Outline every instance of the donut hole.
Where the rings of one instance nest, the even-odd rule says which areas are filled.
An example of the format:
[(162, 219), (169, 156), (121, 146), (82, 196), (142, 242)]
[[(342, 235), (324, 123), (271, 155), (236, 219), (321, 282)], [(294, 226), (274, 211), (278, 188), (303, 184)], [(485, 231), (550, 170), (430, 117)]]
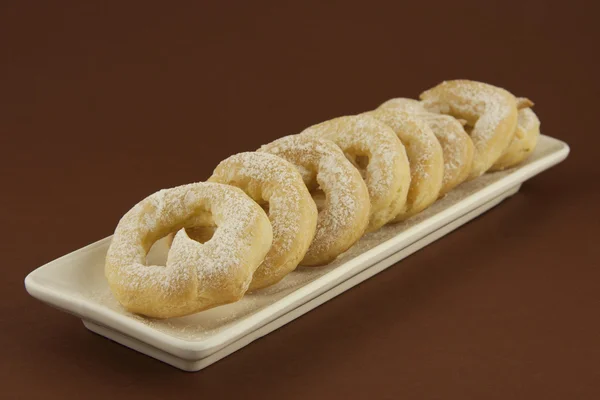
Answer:
[(234, 181), (236, 186), (242, 189), (248, 195), (263, 209), (269, 217), (270, 206), (269, 201), (269, 195), (265, 196), (263, 185), (259, 182), (253, 180), (249, 178), (246, 179)]
[(312, 170), (301, 165), (295, 165), (295, 166), (297, 170), (300, 174), (302, 178), (303, 181), (309, 190), (309, 192), (312, 188), (314, 190), (315, 189), (314, 185), (316, 181), (316, 176), (317, 174), (315, 170)]
[(189, 237), (194, 240), (202, 244), (207, 242), (212, 239), (218, 226), (203, 226), (201, 227), (194, 227), (186, 228), (186, 232)]
[(267, 215), (270, 215), (270, 204), (267, 202), (263, 203), (265, 204), (259, 204), (263, 210), (264, 210)]
[(305, 167), (300, 165), (296, 165), (295, 167), (300, 174), (304, 183), (309, 191), (309, 192), (313, 193), (312, 192), (318, 189), (317, 175), (316, 171)]
[(360, 173), (364, 180), (367, 174), (367, 169), (370, 160), (368, 156), (364, 155), (352, 155), (346, 154), (346, 157), (354, 166)]
[(369, 157), (367, 156), (361, 155), (357, 155), (355, 158), (355, 165), (360, 169), (365, 169), (368, 167), (369, 161)]
[(317, 212), (321, 212), (325, 206), (326, 202), (326, 195), (324, 191), (319, 187), (317, 189), (311, 192), (310, 193), (317, 207)]
[(146, 265), (158, 265), (165, 266), (166, 264), (170, 243), (172, 239), (171, 235), (169, 234), (153, 243), (151, 247), (146, 256)]
[[(152, 245), (146, 256), (146, 265), (166, 265), (167, 258), (170, 247), (174, 237), (177, 231), (169, 233), (152, 244)], [(218, 227), (217, 227), (211, 217), (209, 221), (203, 218), (204, 222), (202, 222), (203, 226), (189, 226), (184, 228), (189, 238), (202, 244), (207, 242), (212, 239)], [(198, 224), (197, 220), (194, 224)]]
[[(216, 230), (217, 226), (211, 213), (201, 213), (188, 220), (185, 227), (185, 231), (189, 238), (203, 244), (209, 241), (213, 237)], [(173, 236), (177, 233), (173, 231), (172, 236)]]
[(252, 197), (255, 202), (264, 210), (268, 217), (270, 214), (270, 202), (263, 197), (262, 191), (259, 193), (252, 193)]

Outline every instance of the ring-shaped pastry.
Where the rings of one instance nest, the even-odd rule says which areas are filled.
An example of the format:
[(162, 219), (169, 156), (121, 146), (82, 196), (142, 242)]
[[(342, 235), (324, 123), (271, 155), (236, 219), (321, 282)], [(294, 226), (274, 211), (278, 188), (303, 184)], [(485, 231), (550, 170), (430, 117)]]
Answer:
[(444, 173), (444, 162), (442, 148), (432, 131), (424, 121), (415, 115), (391, 108), (381, 108), (366, 113), (391, 127), (405, 147), (410, 166), (411, 178), (407, 199), (404, 209), (399, 213), (393, 221), (397, 222), (405, 220), (430, 206), (439, 196)]
[(315, 235), (318, 213), (317, 208), (299, 173), (294, 165), (275, 155), (262, 152), (246, 152), (231, 156), (219, 164), (208, 181), (228, 184), (238, 187), (266, 209), (273, 229), (273, 243), (263, 262), (254, 273), (249, 290), (255, 290), (275, 284), (296, 268), (298, 264), (304, 257)]
[[(141, 201), (123, 216), (117, 226), (106, 257), (105, 272), (110, 288), (117, 299), (128, 311), (152, 317), (164, 318), (181, 316), (239, 300), (248, 289), (254, 272), (262, 262), (272, 244), (272, 228), (265, 211), (241, 190), (232, 186), (215, 183), (194, 183), (156, 192)], [(166, 266), (146, 265), (146, 256), (152, 245), (159, 239), (177, 230), (167, 257)], [(183, 228), (197, 226), (202, 223), (213, 224), (217, 227), (211, 239), (202, 244), (189, 238)]]
[(497, 162), (509, 145), (514, 136), (517, 125), (517, 100), (512, 94), (505, 90), (485, 83), (465, 80), (454, 80), (444, 82), (422, 93), (420, 97), (426, 109), (430, 111), (449, 115), (466, 120), (475, 149), (474, 157), (469, 179), (475, 178), (483, 174)]
[(389, 100), (381, 105), (380, 108), (391, 108), (401, 110), (416, 115), (424, 121), (430, 128), (438, 140), (442, 148), (444, 160), (444, 173), (440, 197), (444, 195), (468, 178), (472, 166), (474, 151), (474, 146), (470, 137), (463, 128), (462, 120), (458, 120), (450, 116), (446, 115), (428, 112), (424, 107), (420, 101), (406, 98), (398, 98)]
[(535, 148), (540, 135), (540, 121), (537, 116), (531, 108), (533, 104), (530, 100), (523, 98), (518, 98), (518, 122), (515, 134), (510, 144), (498, 161), (492, 166), (491, 171), (497, 171), (512, 167), (522, 162), (529, 157)]
[(277, 140), (261, 147), (258, 151), (271, 153), (283, 158), (298, 167), (309, 190), (313, 191), (318, 190), (324, 194), (324, 199), (317, 204), (319, 211), (315, 236), (304, 258), (299, 264), (309, 266), (326, 264), (348, 249), (365, 233), (369, 220), (370, 206), (368, 190), (359, 172), (346, 158), (341, 150), (332, 142), (328, 140), (304, 135), (292, 135)]
[(373, 231), (378, 229), (395, 218), (405, 205), (410, 183), (410, 171), (408, 159), (404, 147), (393, 130), (389, 127), (376, 119), (366, 115), (340, 117), (312, 126), (304, 130), (300, 135), (312, 135), (329, 139), (338, 145), (347, 157), (361, 173), (368, 189), (371, 203), (371, 213), (369, 225), (366, 231)]
[(444, 174), (440, 191), (440, 197), (443, 196), (460, 184), (468, 179), (471, 171), (475, 149), (471, 139), (464, 129), (463, 125), (456, 119), (450, 116), (446, 115), (431, 113), (419, 114), (419, 116), (430, 128), (438, 140), (442, 148), (444, 163)]

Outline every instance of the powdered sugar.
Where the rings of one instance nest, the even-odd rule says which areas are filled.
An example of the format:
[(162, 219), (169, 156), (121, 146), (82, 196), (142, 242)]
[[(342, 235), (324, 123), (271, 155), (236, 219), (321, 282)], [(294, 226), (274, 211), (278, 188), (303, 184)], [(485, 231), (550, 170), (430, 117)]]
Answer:
[(471, 140), (463, 129), (461, 121), (446, 115), (429, 112), (420, 101), (411, 99), (401, 98), (396, 98), (388, 101), (382, 104), (379, 108), (391, 108), (409, 113), (423, 120), (430, 128), (442, 147), (444, 162), (444, 172), (442, 184), (442, 192), (446, 193), (464, 180), (470, 169), (472, 160), (469, 148), (473, 145), (467, 142)]
[(401, 150), (396, 136), (392, 130), (384, 124), (371, 117), (364, 115), (337, 118), (308, 128), (300, 134), (319, 136), (331, 140), (339, 146), (350, 161), (354, 163), (358, 155), (369, 157), (366, 174), (366, 182), (371, 199), (387, 196), (387, 192), (394, 186), (393, 181), (395, 173), (395, 162), (399, 157)]
[[(315, 188), (319, 185), (326, 196), (326, 205), (319, 213), (315, 237), (306, 255), (306, 259), (320, 258), (316, 255), (331, 254), (345, 250), (347, 246), (341, 245), (349, 239), (356, 235), (356, 241), (362, 234), (366, 223), (361, 220), (368, 207), (368, 193), (357, 170), (345, 159), (344, 155), (334, 143), (327, 140), (306, 136), (294, 135), (282, 138), (270, 144), (261, 147), (259, 151), (268, 152), (279, 156), (294, 164), (314, 172), (314, 182), (306, 182), (308, 187)], [(353, 235), (348, 232), (359, 232)]]
[(489, 138), (494, 132), (497, 126), (513, 112), (513, 108), (516, 108), (516, 98), (503, 89), (479, 82), (467, 81), (445, 81), (431, 90), (424, 92), (421, 96), (424, 106), (430, 111), (457, 116), (465, 119), (470, 126), (478, 133), (473, 138), (475, 146), (478, 147), (478, 142)]
[(405, 147), (410, 165), (411, 179), (410, 187), (408, 192), (405, 210), (396, 219), (402, 219), (419, 212), (434, 202), (437, 198), (441, 188), (444, 170), (442, 149), (435, 136), (425, 122), (417, 116), (403, 111), (391, 108), (380, 108), (367, 113), (391, 127), (398, 136)]
[[(369, 192), (371, 204), (371, 220), (370, 229), (377, 229), (394, 217), (395, 200), (402, 185), (407, 185), (408, 166), (405, 152), (403, 147), (393, 130), (385, 124), (370, 116), (362, 114), (363, 115), (339, 117), (308, 128), (300, 134), (327, 138), (336, 143), (342, 150), (348, 159), (361, 171)], [(357, 161), (361, 156), (369, 159), (366, 167)]]
[(417, 115), (426, 122), (442, 146), (444, 161), (444, 172), (443, 185), (447, 184), (449, 180), (454, 179), (459, 169), (465, 168), (465, 162), (471, 161), (466, 158), (466, 154), (464, 150), (464, 144), (460, 142), (464, 139), (471, 140), (467, 137), (461, 138), (457, 132), (463, 130), (461, 124), (452, 117), (448, 116), (430, 113)]
[(439, 143), (430, 129), (421, 119), (411, 114), (396, 109), (388, 108), (384, 108), (365, 113), (376, 118), (392, 128), (406, 148), (411, 170), (412, 180), (428, 179), (430, 175), (430, 166), (431, 162), (441, 151)]
[(472, 128), (470, 135), (475, 148), (475, 154), (471, 176), (475, 177), (480, 175), (492, 166), (509, 144), (516, 127), (517, 119), (517, 102), (514, 96), (505, 90), (485, 83), (461, 80), (446, 81), (420, 95), (424, 105), (429, 111), (445, 114), (449, 114), (455, 117), (465, 119)]
[[(282, 252), (289, 251), (292, 247), (294, 236), (298, 234), (301, 215), (299, 207), (301, 206), (299, 189), (304, 189), (303, 182), (295, 169), (279, 157), (263, 153), (247, 152), (234, 155), (220, 163), (210, 180), (217, 182), (233, 184), (243, 188), (260, 204), (265, 202), (269, 203), (269, 216), (273, 226), (273, 238)], [(267, 260), (272, 256), (267, 255)]]
[(262, 152), (247, 152), (234, 155), (219, 164), (210, 180), (238, 186), (251, 196), (258, 203), (268, 203), (268, 213), (273, 229), (273, 243), (270, 250), (262, 264), (255, 273), (252, 285), (252, 290), (278, 280), (295, 268), (309, 245), (314, 234), (317, 218), (317, 210), (301, 177), (294, 165), (277, 156)]
[[(186, 293), (201, 297), (203, 292), (216, 292), (223, 289), (225, 280), (243, 273), (242, 281), (249, 283), (253, 270), (247, 271), (243, 258), (253, 251), (262, 251), (252, 247), (258, 244), (253, 235), (259, 220), (266, 219), (263, 211), (239, 189), (215, 183), (195, 183), (157, 192), (143, 200), (124, 215), (117, 227), (106, 258), (106, 276), (118, 299), (134, 308), (140, 305), (152, 303), (156, 299), (164, 300), (164, 309), (177, 308), (177, 304), (169, 304), (171, 300)], [(146, 254), (155, 241), (176, 230), (180, 230), (174, 238), (165, 266), (146, 265)], [(202, 221), (213, 220), (218, 227), (212, 239), (203, 245), (190, 239), (182, 228), (197, 225)]]

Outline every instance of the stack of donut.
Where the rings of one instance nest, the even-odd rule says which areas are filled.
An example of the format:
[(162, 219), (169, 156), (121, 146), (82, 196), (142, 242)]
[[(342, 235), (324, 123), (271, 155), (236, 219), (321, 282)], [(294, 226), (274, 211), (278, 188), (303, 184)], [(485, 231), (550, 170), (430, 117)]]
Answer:
[[(405, 220), (425, 209), (442, 196), (466, 180), (474, 179), (486, 172), (513, 167), (527, 158), (535, 148), (541, 124), (531, 108), (532, 102), (489, 84), (464, 80), (445, 81), (422, 93), (419, 100), (400, 98), (389, 100), (374, 110), (357, 115), (341, 117), (309, 127), (299, 134), (283, 137), (252, 152), (236, 154), (221, 162), (207, 181), (162, 190), (144, 199), (123, 216), (117, 227), (106, 257), (105, 273), (113, 294), (128, 311), (156, 318), (166, 318), (186, 315), (239, 300), (245, 293), (276, 284), (299, 265), (316, 267), (329, 263), (359, 240), (363, 234), (376, 230), (387, 224)], [(165, 266), (146, 265), (146, 255), (156, 241), (167, 236), (170, 247)]]

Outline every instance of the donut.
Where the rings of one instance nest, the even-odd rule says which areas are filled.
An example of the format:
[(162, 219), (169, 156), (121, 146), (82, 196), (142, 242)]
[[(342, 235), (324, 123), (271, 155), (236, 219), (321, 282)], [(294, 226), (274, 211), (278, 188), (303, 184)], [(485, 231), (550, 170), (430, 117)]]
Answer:
[(233, 185), (241, 189), (259, 204), (265, 206), (273, 229), (273, 243), (263, 262), (254, 273), (249, 289), (251, 291), (275, 284), (286, 275), (295, 269), (306, 253), (314, 237), (317, 224), (317, 208), (299, 173), (292, 164), (277, 156), (267, 153), (247, 152), (234, 155), (221, 162), (216, 168), (208, 181)]
[(340, 117), (312, 126), (304, 130), (300, 135), (313, 135), (331, 140), (341, 148), (345, 155), (361, 173), (368, 189), (371, 203), (371, 212), (369, 224), (367, 228), (368, 232), (376, 230), (396, 217), (402, 210), (405, 204), (410, 183), (410, 170), (407, 156), (404, 147), (393, 130), (389, 127), (376, 119), (366, 115)]
[[(262, 262), (271, 247), (272, 239), (272, 227), (263, 209), (241, 190), (232, 186), (215, 183), (194, 183), (156, 192), (139, 202), (121, 218), (117, 226), (106, 256), (105, 274), (112, 292), (123, 307), (131, 312), (157, 318), (166, 318), (186, 315), (239, 300), (248, 289), (254, 272)], [(146, 265), (146, 256), (153, 243), (170, 233), (177, 231), (167, 257), (166, 266)], [(203, 225), (212, 223), (217, 227), (212, 238), (203, 244), (189, 238), (184, 228)]]
[(462, 124), (455, 118), (445, 115), (429, 113), (419, 115), (430, 128), (438, 140), (442, 148), (444, 163), (444, 172), (439, 196), (443, 196), (461, 183), (467, 180), (470, 174), (475, 150), (471, 139), (464, 129)]
[(411, 179), (406, 202), (404, 207), (398, 215), (394, 218), (394, 222), (403, 221), (428, 207), (438, 198), (442, 184), (444, 172), (444, 162), (442, 148), (432, 131), (422, 119), (415, 115), (391, 108), (381, 108), (366, 113), (389, 126), (396, 134), (405, 147), (410, 167)]
[(300, 265), (313, 266), (326, 264), (351, 247), (364, 233), (369, 223), (370, 205), (368, 189), (359, 172), (346, 158), (341, 150), (331, 141), (307, 135), (291, 135), (279, 139), (261, 147), (258, 151), (274, 154), (299, 167), (307, 188), (312, 192), (317, 199), (318, 215), (316, 232), (313, 241)]
[(449, 115), (466, 120), (475, 149), (469, 180), (475, 178), (486, 172), (501, 156), (508, 147), (514, 135), (517, 124), (517, 102), (515, 97), (506, 90), (484, 83), (465, 80), (444, 81), (444, 82), (424, 92), (420, 96), (426, 109), (430, 111)]
[(462, 124), (463, 120), (458, 120), (450, 116), (428, 112), (419, 100), (400, 98), (392, 99), (382, 104), (379, 108), (389, 108), (401, 110), (415, 115), (422, 119), (430, 128), (438, 140), (442, 148), (444, 163), (444, 173), (440, 193), (440, 197), (444, 195), (468, 178), (473, 160), (474, 150), (474, 146), (470, 137), (465, 131)]
[(523, 98), (518, 98), (518, 122), (515, 134), (509, 146), (490, 170), (495, 171), (501, 170), (515, 166), (528, 158), (535, 148), (540, 135), (540, 121), (531, 108), (533, 104), (529, 99)]

